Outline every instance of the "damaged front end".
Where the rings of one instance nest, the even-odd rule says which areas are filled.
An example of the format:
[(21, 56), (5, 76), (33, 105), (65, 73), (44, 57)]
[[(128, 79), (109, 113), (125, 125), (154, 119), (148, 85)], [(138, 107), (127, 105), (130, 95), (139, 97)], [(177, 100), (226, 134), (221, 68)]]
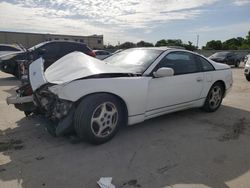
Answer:
[(71, 101), (59, 98), (57, 95), (50, 90), (52, 86), (59, 86), (63, 84), (69, 84), (73, 81), (77, 80), (95, 78), (110, 78), (130, 76), (136, 76), (134, 73), (122, 68), (116, 67), (94, 58), (79, 52), (73, 52), (63, 57), (44, 70), (44, 60), (40, 58), (29, 64), (28, 77), (29, 84), (28, 85), (17, 90), (17, 95), (7, 98), (7, 104), (14, 104), (16, 108), (25, 112), (26, 115), (35, 114), (43, 114), (51, 123), (46, 123), (45, 125), (49, 133), (55, 136), (63, 135), (74, 130), (73, 122), (75, 110), (75, 103)]
[(33, 98), (32, 92), (33, 92), (31, 87), (30, 84), (26, 84), (20, 87), (20, 88), (16, 90), (16, 95), (12, 96), (7, 98), (6, 102), (8, 103), (6, 104), (13, 104), (15, 107), (16, 108), (20, 110), (21, 111), (25, 111), (23, 112), (27, 115), (29, 115), (34, 112), (35, 112), (37, 108), (36, 107), (34, 103)]
[(61, 99), (56, 95), (49, 90), (50, 85), (52, 84), (46, 84), (40, 88), (35, 91), (33, 95), (34, 101), (34, 102), (39, 109), (39, 110), (46, 118), (47, 119), (51, 121), (52, 123), (47, 125), (46, 127), (51, 134), (55, 136), (59, 136), (65, 134), (65, 133), (73, 131), (73, 118), (75, 110), (75, 106), (74, 106), (73, 102), (67, 100)]

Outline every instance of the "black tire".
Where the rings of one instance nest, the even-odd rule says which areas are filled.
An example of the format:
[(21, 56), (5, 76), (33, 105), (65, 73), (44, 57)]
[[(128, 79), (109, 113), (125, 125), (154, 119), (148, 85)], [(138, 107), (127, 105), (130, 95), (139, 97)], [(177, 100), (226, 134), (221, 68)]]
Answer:
[[(123, 114), (123, 108), (121, 103), (119, 99), (112, 95), (104, 93), (100, 93), (94, 94), (88, 96), (81, 101), (77, 107), (74, 117), (74, 124), (75, 130), (77, 134), (81, 139), (93, 144), (101, 144), (106, 142), (113, 138), (118, 131), (125, 118)], [(101, 105), (107, 106), (105, 108), (106, 110), (109, 104), (118, 112), (114, 115), (111, 115), (111, 118), (106, 115), (105, 117), (101, 116), (103, 111), (102, 109), (99, 111), (99, 115), (98, 119), (102, 119), (97, 123), (92, 123), (93, 118), (96, 114), (100, 107), (101, 109)], [(106, 130), (106, 135), (98, 135), (100, 130), (104, 127), (105, 123), (108, 125), (109, 119), (112, 125), (113, 119), (115, 119), (115, 125), (113, 128), (109, 127), (103, 129), (101, 132)]]
[[(222, 84), (218, 82), (214, 84), (213, 84), (209, 91), (207, 96), (206, 99), (206, 100), (203, 107), (202, 108), (204, 111), (209, 112), (215, 112), (220, 106), (222, 102), (225, 90)], [(221, 93), (217, 95), (220, 95), (218, 101), (214, 102), (214, 106), (213, 104), (212, 106), (213, 102), (212, 98), (214, 97), (213, 94), (213, 93), (216, 89), (220, 89)]]
[(250, 75), (246, 75), (246, 80), (249, 81), (250, 81)]
[(240, 61), (236, 61), (235, 66), (237, 69), (239, 67), (240, 63)]

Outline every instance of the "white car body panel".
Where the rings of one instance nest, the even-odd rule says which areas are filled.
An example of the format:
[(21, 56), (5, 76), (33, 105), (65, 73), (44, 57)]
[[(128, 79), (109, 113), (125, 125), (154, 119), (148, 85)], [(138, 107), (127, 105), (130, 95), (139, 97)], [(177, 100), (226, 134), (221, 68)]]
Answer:
[[(74, 81), (69, 84), (63, 85), (57, 85), (50, 87), (50, 91), (51, 91), (59, 96), (59, 98), (68, 100), (72, 101), (76, 101), (85, 96), (94, 93), (98, 93), (102, 92), (109, 93), (119, 96), (125, 103), (127, 107), (129, 119), (129, 124), (133, 124), (144, 120), (144, 112), (146, 108), (147, 94), (148, 87), (148, 83), (151, 78), (149, 77), (122, 77), (120, 78), (113, 78), (91, 79), (86, 79)], [(141, 118), (134, 117), (141, 113)], [(136, 118), (138, 122), (135, 122)]]
[[(250, 75), (250, 57), (249, 57), (245, 65), (244, 74), (248, 76)], [(249, 56), (250, 56), (250, 55), (249, 54)]]
[(21, 53), (23, 53), (23, 51), (16, 51), (14, 52), (12, 51), (7, 52), (9, 53), (1, 52), (3, 54), (0, 54), (0, 60), (6, 60), (10, 59), (15, 56)]
[(162, 111), (170, 110), (172, 108), (176, 105), (185, 106), (191, 101), (196, 102), (194, 101), (200, 100), (203, 88), (204, 73), (196, 73), (192, 74), (187, 74), (168, 77), (156, 78), (150, 80), (149, 85), (148, 93), (148, 97), (147, 101), (148, 101), (146, 112), (146, 116), (150, 116), (155, 113), (159, 113)]
[(41, 58), (38, 59), (32, 63), (30, 65), (29, 69), (29, 73), (30, 83), (33, 91), (34, 91), (38, 88), (46, 83), (47, 83), (47, 81), (44, 76), (44, 68), (43, 64), (44, 60)]
[(179, 75), (169, 77), (155, 78), (149, 75), (162, 58), (170, 52), (183, 50), (168, 50), (162, 53), (143, 74), (142, 76), (131, 76), (103, 78), (85, 78), (96, 74), (115, 73), (129, 73), (126, 70), (106, 64), (102, 61), (90, 57), (78, 52), (74, 52), (65, 56), (52, 65), (45, 71), (44, 76), (32, 73), (32, 68), (39, 69), (41, 67), (30, 67), (30, 80), (34, 80), (32, 83), (32, 88), (37, 89), (42, 83), (47, 82), (57, 84), (48, 88), (48, 89), (59, 97), (59, 98), (75, 102), (90, 94), (103, 92), (115, 95), (122, 99), (126, 104), (128, 112), (128, 124), (130, 125), (164, 114), (193, 107), (199, 107), (203, 106), (206, 97), (211, 87), (215, 82), (220, 80), (225, 83), (225, 88), (228, 92), (232, 85), (232, 71), (228, 65), (212, 62), (214, 61), (209, 60), (216, 70), (208, 72), (201, 72), (189, 74)]
[(0, 57), (6, 55), (13, 53), (13, 51), (0, 51)]

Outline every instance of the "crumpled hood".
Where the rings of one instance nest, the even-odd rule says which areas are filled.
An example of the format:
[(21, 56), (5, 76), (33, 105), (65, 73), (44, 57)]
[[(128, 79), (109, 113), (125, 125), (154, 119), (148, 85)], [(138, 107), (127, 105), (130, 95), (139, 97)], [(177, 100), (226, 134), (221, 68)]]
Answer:
[(29, 75), (30, 83), (34, 92), (37, 88), (46, 83), (61, 84), (69, 82), (78, 79), (94, 75), (110, 73), (122, 73), (133, 74), (132, 72), (122, 68), (112, 65), (108, 64), (103, 61), (97, 59), (80, 52), (73, 52), (65, 56), (60, 59), (47, 68), (44, 73), (43, 66), (43, 62), (41, 58), (37, 60), (30, 64), (29, 69)]
[(60, 84), (68, 82), (73, 80), (90, 76), (98, 74), (109, 73), (130, 73), (130, 72), (124, 69), (105, 63), (105, 62), (89, 56), (83, 53), (79, 52), (73, 52), (63, 57), (54, 63), (50, 66), (49, 66), (45, 72), (45, 78), (48, 82), (56, 84)]

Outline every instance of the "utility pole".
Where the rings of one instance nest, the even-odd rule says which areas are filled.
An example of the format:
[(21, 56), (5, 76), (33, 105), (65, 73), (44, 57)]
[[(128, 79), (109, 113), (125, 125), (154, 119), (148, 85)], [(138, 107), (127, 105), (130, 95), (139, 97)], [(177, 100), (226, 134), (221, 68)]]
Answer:
[(199, 33), (197, 36), (197, 43), (196, 44), (198, 50), (199, 46), (198, 48), (199, 42)]

